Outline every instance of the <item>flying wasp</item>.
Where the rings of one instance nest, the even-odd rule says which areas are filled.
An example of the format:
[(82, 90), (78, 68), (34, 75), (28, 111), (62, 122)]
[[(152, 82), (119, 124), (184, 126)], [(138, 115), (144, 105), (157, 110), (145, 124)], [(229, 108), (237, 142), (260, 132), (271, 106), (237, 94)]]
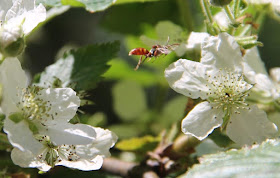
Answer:
[[(142, 63), (148, 58), (150, 59), (148, 60), (149, 62), (151, 58), (154, 57), (156, 58), (162, 55), (162, 54), (166, 55), (173, 51), (177, 47), (181, 44), (177, 43), (176, 43), (169, 45), (167, 45), (169, 41), (169, 36), (166, 45), (153, 45), (150, 51), (144, 48), (136, 48), (132, 49), (129, 53), (129, 55), (140, 55), (140, 58), (137, 65), (134, 69), (135, 70), (137, 70)], [(144, 55), (144, 59), (142, 59), (143, 57)]]

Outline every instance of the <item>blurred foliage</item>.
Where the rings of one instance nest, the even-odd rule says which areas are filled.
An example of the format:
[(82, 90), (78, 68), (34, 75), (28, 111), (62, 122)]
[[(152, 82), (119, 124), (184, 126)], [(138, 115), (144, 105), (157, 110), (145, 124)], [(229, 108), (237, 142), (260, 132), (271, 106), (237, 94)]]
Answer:
[(132, 138), (118, 142), (115, 147), (123, 151), (129, 151), (145, 153), (147, 151), (152, 150), (156, 147), (160, 140), (158, 137), (148, 136), (149, 135), (142, 137)]
[[(140, 47), (150, 50), (153, 45), (158, 44), (165, 45), (169, 36), (169, 44), (180, 43), (183, 47), (187, 42), (187, 37), (191, 31), (206, 31), (200, 6), (199, 1), (181, 0), (117, 0), (114, 4), (114, 0), (38, 0), (49, 7), (48, 21), (41, 24), (28, 38), (26, 51), (22, 57), (25, 66), (32, 74), (39, 72), (43, 73), (36, 80), (49, 85), (55, 84), (71, 86), (79, 92), (86, 90), (87, 99), (92, 100), (94, 104), (81, 107), (81, 111), (87, 114), (79, 114), (75, 122), (80, 122), (94, 126), (108, 128), (118, 135), (119, 141), (112, 153), (116, 157), (121, 156), (120, 151), (152, 151), (159, 142), (158, 135), (163, 131), (177, 129), (170, 140), (177, 136), (178, 128), (171, 126), (178, 125), (185, 116), (187, 109), (187, 98), (172, 91), (169, 87), (164, 76), (164, 69), (171, 63), (179, 58), (185, 58), (192, 59), (186, 51), (179, 49), (167, 55), (145, 61), (137, 71), (133, 70), (141, 56), (128, 56), (129, 50)], [(266, 166), (272, 171), (277, 172), (279, 163), (276, 150), (279, 146), (275, 147), (268, 142), (255, 149), (245, 148), (239, 151), (232, 151), (204, 157), (201, 165), (191, 168), (190, 175), (207, 174), (221, 177), (221, 174), (215, 174), (222, 169), (228, 171), (227, 165), (234, 165), (234, 160), (245, 162), (234, 173), (238, 175), (251, 176), (241, 171), (249, 169), (257, 172), (262, 170), (261, 165), (268, 159), (276, 162)], [(259, 48), (261, 56), (268, 68), (280, 65), (279, 59), (280, 42), (279, 33), (280, 25), (279, 20), (269, 14), (263, 13), (265, 7), (255, 6), (248, 6), (246, 12), (255, 18), (246, 18), (247, 23), (253, 22), (261, 26), (253, 30), (254, 34), (260, 33), (258, 40), (265, 45)], [(0, 164), (3, 169), (9, 167), (6, 172), (11, 173), (22, 171), (37, 177), (119, 177), (100, 171), (83, 172), (60, 167), (56, 167), (47, 173), (38, 175), (36, 169), (22, 169), (12, 164), (8, 152), (11, 148), (5, 135), (1, 135), (1, 159)], [(220, 147), (232, 146), (232, 142), (220, 130), (215, 130), (209, 137)], [(52, 64), (59, 50), (66, 46), (71, 46), (71, 50), (66, 52)], [(217, 13), (222, 9), (215, 7), (210, 7), (213, 14)], [(272, 120), (279, 122), (279, 115), (269, 115)], [(274, 157), (261, 152), (261, 149), (273, 153)], [(240, 34), (242, 30), (237, 30), (235, 34)], [(42, 69), (48, 66), (43, 72)], [(216, 172), (212, 170), (220, 170)]]
[(53, 7), (53, 6), (58, 7), (66, 5), (74, 7), (82, 7), (91, 12), (93, 12), (100, 11), (105, 9), (114, 3), (117, 0), (89, 0), (91, 1), (85, 0), (39, 0), (35, 2), (38, 3), (42, 3), (43, 5)]

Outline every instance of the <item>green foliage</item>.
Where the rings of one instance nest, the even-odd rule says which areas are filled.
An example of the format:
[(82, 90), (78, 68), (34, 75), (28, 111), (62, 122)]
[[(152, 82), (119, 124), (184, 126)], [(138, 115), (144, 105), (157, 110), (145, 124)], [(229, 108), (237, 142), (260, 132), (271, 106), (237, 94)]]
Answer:
[(12, 148), (12, 146), (8, 140), (7, 135), (2, 133), (0, 133), (0, 150), (5, 150), (11, 148)]
[(240, 150), (232, 150), (228, 151), (210, 155), (206, 155), (200, 159), (200, 164), (194, 166), (189, 170), (187, 174), (181, 177), (189, 177), (187, 178), (196, 177), (280, 177), (280, 156), (279, 154), (280, 144), (279, 140), (268, 140), (260, 145), (256, 145), (252, 147), (246, 147)]
[(74, 7), (83, 7), (87, 10), (91, 12), (101, 11), (107, 8), (115, 2), (117, 0), (89, 0), (91, 1), (85, 0), (38, 0), (37, 3), (41, 3), (47, 6), (54, 7), (54, 6), (59, 7), (59, 6), (68, 5)]
[(143, 133), (143, 130), (146, 128), (143, 128), (143, 124), (140, 128), (139, 125), (140, 124), (117, 124), (110, 126), (107, 128), (117, 134), (119, 139), (125, 139), (133, 137), (136, 137), (140, 135), (140, 133)]
[(117, 0), (115, 4), (117, 5), (120, 4), (131, 3), (135, 3), (142, 2), (140, 3), (149, 2), (161, 1), (159, 0)]
[(218, 146), (223, 147), (228, 147), (233, 144), (233, 141), (230, 140), (228, 136), (225, 135), (225, 134), (220, 131), (220, 128), (218, 128), (214, 130), (209, 136), (209, 138), (213, 140)]
[[(184, 115), (186, 107), (187, 101), (187, 97), (183, 96), (178, 96), (169, 101), (165, 104), (160, 115), (161, 116), (157, 118), (157, 124), (160, 125), (156, 127), (160, 128), (167, 128), (174, 123), (175, 123), (182, 120), (185, 116)], [(159, 127), (160, 126), (162, 127)]]
[(131, 66), (124, 61), (120, 59), (113, 59), (115, 60), (111, 60), (108, 64), (112, 66), (110, 68), (103, 76), (107, 79), (112, 79), (116, 80), (119, 79), (135, 81), (143, 86), (151, 86), (155, 85), (160, 81), (158, 77), (159, 76), (154, 75), (154, 73), (148, 71), (140, 70), (136, 71), (132, 70), (135, 68), (132, 66)]
[(113, 96), (113, 104), (115, 112), (120, 116), (120, 118), (126, 121), (132, 120), (140, 116), (147, 109), (145, 93), (144, 92), (140, 85), (134, 82), (128, 81), (121, 81), (114, 86), (112, 90)]
[(150, 150), (153, 150), (159, 142), (160, 140), (160, 138), (151, 136), (146, 136), (142, 137), (138, 137), (125, 140), (123, 140), (117, 143), (115, 147), (123, 151), (143, 152)]
[(42, 73), (40, 79), (40, 84), (46, 84), (52, 85), (58, 78), (61, 82), (63, 86), (68, 86), (73, 85), (76, 91), (93, 89), (96, 85), (97, 82), (101, 80), (101, 75), (108, 70), (109, 66), (108, 67), (107, 62), (115, 56), (119, 49), (119, 42), (112, 42), (114, 43), (109, 43), (98, 45), (90, 45), (80, 48), (76, 50), (72, 50), (64, 55), (64, 57), (60, 59), (50, 66), (45, 69), (45, 72)]
[(153, 2), (141, 3), (136, 1), (136, 3), (128, 3), (120, 5), (114, 6), (111, 8), (109, 14), (105, 17), (101, 23), (103, 27), (104, 27), (110, 31), (118, 32), (124, 34), (133, 34), (139, 36), (143, 34), (142, 27), (141, 27), (143, 23), (149, 24), (154, 26), (156, 24), (160, 21), (165, 20), (169, 20), (175, 23), (179, 23), (178, 12), (175, 10), (177, 7), (176, 1), (165, 1)]

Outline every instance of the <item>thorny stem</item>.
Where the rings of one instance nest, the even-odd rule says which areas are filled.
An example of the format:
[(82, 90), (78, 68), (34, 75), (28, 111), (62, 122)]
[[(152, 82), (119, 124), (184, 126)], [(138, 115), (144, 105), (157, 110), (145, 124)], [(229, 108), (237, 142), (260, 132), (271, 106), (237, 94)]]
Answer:
[[(210, 9), (209, 3), (208, 0), (201, 0), (200, 2), (202, 9), (203, 12), (208, 22), (211, 23), (212, 26), (214, 21), (213, 20), (213, 19)], [(217, 29), (216, 28), (212, 28), (215, 33), (217, 34), (219, 33)]]
[(234, 4), (233, 13), (234, 18), (238, 18), (237, 17), (239, 13), (240, 3), (242, 1), (238, 0), (234, 0)]
[(234, 17), (228, 5), (227, 5), (223, 7), (225, 11), (225, 12), (227, 15), (231, 23), (231, 24), (235, 24), (236, 22)]
[(203, 12), (205, 16), (210, 23), (213, 23), (213, 19), (212, 15), (210, 11), (209, 5), (207, 0), (201, 0), (201, 4)]

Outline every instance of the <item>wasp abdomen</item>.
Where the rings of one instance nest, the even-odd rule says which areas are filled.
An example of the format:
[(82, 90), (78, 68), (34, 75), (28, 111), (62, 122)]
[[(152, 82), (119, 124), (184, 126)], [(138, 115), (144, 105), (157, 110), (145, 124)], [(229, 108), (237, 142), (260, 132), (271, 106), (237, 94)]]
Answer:
[(143, 48), (134, 48), (136, 49), (132, 49), (129, 53), (129, 55), (145, 55), (149, 53), (149, 51), (147, 49)]

